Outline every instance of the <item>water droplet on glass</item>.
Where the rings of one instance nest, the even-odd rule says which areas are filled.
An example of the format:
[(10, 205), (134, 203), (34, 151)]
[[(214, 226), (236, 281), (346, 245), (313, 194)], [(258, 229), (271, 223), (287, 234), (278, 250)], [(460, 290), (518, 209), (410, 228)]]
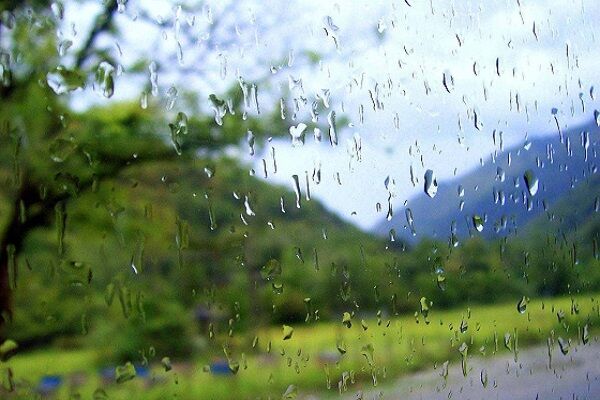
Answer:
[(262, 267), (261, 272), (262, 278), (268, 281), (273, 280), (281, 275), (282, 271), (281, 265), (279, 261), (275, 259), (271, 259)]
[(426, 297), (421, 297), (419, 304), (420, 304), (420, 311), (424, 319), (427, 320), (428, 315), (429, 311), (429, 307), (428, 300), (427, 301)]
[(528, 169), (524, 174), (524, 178), (526, 186), (528, 191), (531, 196), (535, 196), (538, 190), (538, 187), (539, 183), (538, 179), (534, 173), (531, 169)]
[(559, 346), (560, 350), (563, 355), (567, 355), (570, 349), (570, 341), (562, 338), (563, 337), (558, 337), (557, 341), (558, 341)]
[(467, 359), (468, 347), (468, 346), (464, 341), (459, 348), (458, 350), (461, 356), (461, 364), (463, 376), (466, 377), (468, 373)]
[(588, 343), (589, 341), (589, 325), (587, 324), (585, 324), (582, 329), (581, 338), (584, 345)]
[(148, 93), (145, 91), (143, 91), (140, 97), (140, 107), (143, 109), (147, 109), (148, 105)]
[(159, 91), (158, 82), (158, 66), (156, 62), (152, 61), (148, 67), (150, 75), (151, 91), (151, 92), (154, 97), (158, 96)]
[(166, 97), (166, 104), (165, 106), (166, 110), (172, 110), (178, 97), (178, 91), (176, 87), (172, 86), (167, 90)]
[(292, 139), (292, 145), (296, 147), (301, 146), (305, 143), (304, 142), (305, 134), (304, 133), (307, 127), (307, 125), (303, 123), (300, 123), (296, 126), (290, 126), (289, 129), (289, 134), (291, 135)]
[(251, 216), (255, 216), (255, 212), (252, 209), (249, 200), (248, 196), (245, 196), (244, 200), (244, 204), (245, 210), (246, 215)]
[(436, 278), (436, 282), (439, 289), (443, 291), (446, 289), (446, 278), (444, 269), (442, 267), (438, 267), (435, 271)]
[(172, 369), (172, 366), (171, 361), (169, 357), (164, 357), (161, 359), (161, 363), (166, 373)]
[(468, 323), (466, 319), (462, 319), (459, 328), (460, 333), (465, 333), (468, 329)]
[(483, 387), (486, 388), (488, 384), (488, 374), (486, 369), (482, 369), (480, 375), (480, 379)]
[(479, 232), (482, 232), (484, 228), (484, 224), (483, 219), (481, 216), (477, 215), (473, 215), (472, 220), (473, 225), (475, 229)]
[(524, 296), (519, 300), (519, 301), (517, 304), (517, 308), (518, 312), (522, 314), (525, 313), (529, 299)]
[(287, 325), (283, 325), (283, 340), (288, 340), (292, 338), (294, 331), (293, 327)]
[(437, 193), (438, 184), (433, 171), (430, 169), (428, 169), (425, 174), (424, 177), (424, 190), (427, 195), (431, 198), (434, 198)]
[(168, 124), (171, 131), (171, 141), (178, 155), (182, 155), (182, 144), (183, 136), (188, 134), (188, 119), (186, 114), (182, 112), (179, 112), (176, 117), (175, 122)]
[(349, 328), (352, 326), (352, 322), (351, 320), (352, 318), (350, 313), (348, 312), (344, 312), (342, 318), (342, 324)]
[(250, 130), (248, 130), (246, 136), (246, 140), (248, 145), (249, 151), (249, 155), (252, 156), (255, 154), (255, 137), (254, 133)]
[(409, 208), (408, 207), (405, 211), (405, 215), (408, 226), (411, 232), (412, 236), (416, 236), (416, 232), (414, 222), (414, 218), (412, 212), (413, 211)]
[(289, 385), (284, 393), (283, 392), (282, 399), (285, 400), (289, 400), (297, 398), (298, 394), (298, 390), (296, 386), (292, 384), (293, 385)]
[(299, 179), (298, 175), (293, 174), (292, 176), (294, 183), (294, 190), (296, 197), (296, 206), (297, 208), (301, 208), (301, 195), (300, 188)]
[(59, 66), (53, 71), (48, 73), (46, 76), (48, 86), (58, 95), (74, 91), (75, 90), (84, 87), (85, 81), (84, 76), (77, 71), (73, 70), (70, 70), (63, 66)]
[(213, 94), (209, 95), (209, 99), (211, 103), (214, 114), (214, 118), (215, 122), (219, 125), (223, 125), (223, 118), (226, 114), (227, 110), (225, 101), (218, 98)]
[(442, 82), (445, 89), (448, 93), (451, 93), (454, 89), (454, 78), (451, 74), (451, 73), (447, 71), (443, 73)]
[(109, 98), (113, 96), (114, 92), (114, 81), (116, 70), (113, 65), (106, 61), (102, 61), (99, 65), (96, 71), (96, 77), (95, 81), (97, 90), (99, 90), (104, 97)]
[(67, 39), (59, 41), (57, 50), (59, 55), (61, 57), (65, 55), (70, 47), (74, 44), (73, 43), (71, 40), (65, 40)]
[(64, 6), (62, 2), (60, 1), (55, 1), (57, 2), (52, 2), (51, 6), (51, 10), (54, 15), (56, 19), (61, 20), (64, 18)]
[(115, 370), (115, 378), (117, 383), (123, 383), (133, 379), (136, 377), (136, 370), (134, 366), (131, 362), (127, 362), (124, 366), (117, 366)]
[(338, 143), (337, 133), (336, 120), (336, 115), (335, 111), (332, 110), (328, 115), (328, 116), (330, 143), (332, 146), (336, 146)]

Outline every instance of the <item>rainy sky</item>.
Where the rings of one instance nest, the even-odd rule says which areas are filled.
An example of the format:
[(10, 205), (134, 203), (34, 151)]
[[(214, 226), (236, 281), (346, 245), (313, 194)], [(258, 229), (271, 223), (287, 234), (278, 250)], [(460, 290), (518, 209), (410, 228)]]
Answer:
[[(292, 145), (292, 135), (266, 144), (264, 153), (237, 155), (263, 177), (263, 157), (267, 162), (267, 181), (292, 187), (294, 174), (298, 175), (304, 193), (307, 173), (312, 196), (345, 219), (367, 229), (385, 217), (387, 199), (391, 192), (395, 204), (403, 204), (422, 190), (425, 170), (433, 170), (439, 183), (456, 177), (488, 161), (492, 152), (500, 150), (500, 137), (505, 148), (522, 144), (537, 136), (558, 134), (552, 108), (564, 129), (593, 119), (594, 108), (600, 108), (592, 87), (599, 86), (600, 59), (596, 54), (600, 3), (596, 0), (543, 0), (463, 0), (457, 1), (423, 0), (328, 2), (307, 0), (295, 2), (209, 2), (206, 6), (187, 11), (170, 2), (129, 1), (117, 20), (122, 36), (117, 44), (108, 42), (125, 68), (141, 54), (174, 67), (165, 69), (158, 78), (162, 95), (171, 87), (197, 92), (199, 99), (206, 99), (203, 109), (209, 110), (208, 94), (224, 92), (241, 78), (247, 81), (259, 81), (259, 103), (263, 110), (278, 108), (281, 97), (285, 101), (288, 120), (295, 126), (305, 123), (304, 145)], [(99, 7), (92, 3), (77, 6), (68, 3), (63, 34), (77, 45), (91, 21), (89, 17)], [(138, 98), (146, 81), (123, 77), (116, 82), (115, 99)], [(318, 125), (322, 128), (322, 141), (316, 141), (310, 112), (313, 101), (319, 105)], [(338, 146), (330, 145), (328, 115), (333, 110), (337, 118)], [(94, 94), (86, 90), (74, 97), (81, 108), (95, 102)], [(270, 159), (274, 147), (278, 168), (275, 174)], [(312, 179), (314, 170), (322, 172), (319, 185)], [(317, 62), (308, 61), (308, 54), (317, 54)], [(294, 102), (301, 104), (294, 117)], [(382, 203), (382, 212), (377, 212), (376, 203)]]

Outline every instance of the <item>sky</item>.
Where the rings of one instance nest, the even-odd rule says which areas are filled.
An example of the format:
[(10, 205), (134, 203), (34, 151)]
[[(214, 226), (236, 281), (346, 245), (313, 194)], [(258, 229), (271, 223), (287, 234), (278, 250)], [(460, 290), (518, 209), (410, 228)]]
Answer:
[[(486, 162), (494, 151), (500, 150), (500, 135), (505, 148), (522, 145), (535, 136), (558, 134), (552, 108), (562, 129), (591, 120), (599, 104), (592, 87), (599, 86), (600, 59), (596, 53), (600, 3), (596, 0), (575, 0), (567, 4), (562, 0), (462, 0), (458, 1), (424, 0), (325, 2), (314, 0), (291, 2), (266, 1), (212, 2), (187, 9), (169, 1), (129, 1), (116, 19), (122, 32), (118, 42), (105, 37), (99, 41), (111, 49), (125, 69), (141, 56), (161, 63), (157, 95), (150, 100), (165, 103), (169, 88), (196, 93), (203, 102), (199, 107), (209, 112), (208, 94), (224, 92), (241, 78), (248, 82), (258, 82), (258, 101), (263, 113), (285, 100), (287, 120), (295, 127), (306, 125), (304, 145), (294, 142), (291, 135), (264, 144), (264, 151), (251, 156), (245, 150), (236, 154), (263, 180), (292, 187), (294, 174), (299, 176), (304, 196), (308, 174), (311, 198), (319, 200), (343, 218), (367, 230), (386, 216), (388, 196), (394, 204), (402, 204), (423, 190), (424, 171), (432, 170), (439, 182), (455, 178)], [(96, 3), (67, 3), (63, 32), (76, 48), (91, 20), (98, 7)], [(150, 76), (128, 80), (126, 71), (118, 80), (113, 101), (139, 97)], [(87, 89), (72, 98), (82, 108), (105, 99)], [(322, 141), (315, 140), (310, 112), (313, 101), (319, 106), (318, 126), (322, 129)], [(328, 117), (333, 110), (337, 118), (338, 145), (330, 144)], [(307, 51), (318, 55), (319, 63), (308, 62)], [(321, 182), (312, 179), (314, 170), (321, 170)], [(278, 170), (271, 165), (273, 148)], [(293, 106), (295, 100), (300, 106), (294, 117)], [(248, 114), (256, 114), (256, 107), (249, 107)], [(264, 179), (263, 158), (268, 168)], [(159, 29), (157, 21), (168, 23)]]

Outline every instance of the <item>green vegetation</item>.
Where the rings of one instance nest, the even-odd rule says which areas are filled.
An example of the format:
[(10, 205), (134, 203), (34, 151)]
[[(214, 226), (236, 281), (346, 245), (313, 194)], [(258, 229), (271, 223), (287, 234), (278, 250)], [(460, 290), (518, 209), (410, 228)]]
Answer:
[[(118, 57), (96, 43), (98, 35), (118, 37), (113, 19), (118, 2), (106, 1), (83, 47), (65, 59), (58, 51), (59, 18), (46, 1), (31, 2), (32, 10), (15, 2), (2, 2), (3, 47), (0, 62), (0, 331), (4, 395), (29, 398), (43, 375), (58, 374), (85, 381), (77, 391), (89, 398), (95, 390), (105, 390), (113, 398), (130, 398), (141, 389), (147, 398), (162, 398), (177, 393), (184, 398), (280, 397), (292, 384), (303, 390), (336, 390), (339, 380), (358, 387), (370, 381), (385, 382), (404, 372), (459, 358), (458, 346), (465, 342), (470, 353), (492, 354), (507, 346), (517, 355), (518, 345), (559, 338), (581, 341), (583, 326), (596, 327), (599, 307), (588, 295), (600, 291), (600, 262), (597, 255), (598, 219), (582, 217), (583, 231), (565, 225), (565, 235), (553, 235), (545, 224), (533, 233), (491, 242), (475, 237), (456, 244), (424, 240), (415, 246), (370, 235), (342, 221), (309, 197), (303, 184), (301, 197), (287, 188), (270, 185), (237, 155), (250, 151), (270, 162), (269, 139), (285, 137), (296, 117), (283, 119), (277, 107), (264, 107), (262, 113), (248, 113), (248, 84), (242, 81), (221, 95), (207, 94), (202, 98), (182, 91), (177, 103), (164, 108), (163, 99), (151, 97), (147, 106), (125, 100), (76, 112), (70, 92), (92, 90), (107, 98), (113, 96)], [(122, 67), (132, 80), (159, 67), (148, 60)], [(216, 376), (208, 371), (221, 360), (226, 360), (225, 371), (236, 370), (235, 376)], [(149, 365), (151, 378), (131, 377), (133, 365)], [(594, 188), (587, 187), (574, 197), (588, 199)], [(517, 312), (517, 301), (523, 309), (528, 298), (547, 299), (531, 301), (522, 315)], [(120, 366), (120, 384), (114, 384), (116, 365)], [(17, 355), (9, 359), (9, 349), (18, 343)], [(97, 371), (109, 367), (103, 382)], [(307, 54), (313, 65), (319, 55)], [(585, 243), (583, 252), (574, 243)]]
[(476, 356), (490, 356), (498, 352), (511, 351), (517, 360), (520, 348), (549, 339), (552, 346), (558, 346), (559, 337), (572, 346), (584, 345), (583, 330), (586, 324), (588, 330), (600, 322), (600, 305), (594, 295), (549, 299), (530, 300), (521, 315), (514, 303), (498, 305), (466, 307), (450, 311), (439, 311), (433, 306), (428, 314), (426, 323), (423, 315), (386, 319), (365, 318), (362, 327), (360, 318), (355, 318), (349, 329), (340, 322), (318, 323), (296, 325), (291, 338), (284, 341), (281, 327), (258, 331), (256, 347), (252, 348), (252, 340), (245, 336), (228, 338), (216, 337), (214, 341), (226, 341), (231, 358), (230, 365), (241, 364), (236, 375), (217, 376), (207, 371), (211, 359), (201, 358), (174, 365), (172, 370), (166, 371), (158, 356), (149, 359), (150, 371), (149, 377), (138, 377), (122, 384), (114, 383), (114, 375), (102, 384), (98, 373), (103, 364), (99, 352), (86, 350), (70, 351), (58, 351), (48, 350), (15, 356), (4, 366), (12, 369), (19, 389), (13, 398), (25, 398), (31, 394), (26, 382), (35, 383), (42, 375), (86, 376), (80, 387), (70, 389), (64, 384), (61, 397), (77, 392), (88, 399), (99, 386), (113, 399), (126, 399), (143, 391), (145, 398), (163, 398), (168, 395), (176, 395), (180, 398), (255, 398), (280, 397), (292, 383), (302, 392), (325, 391), (336, 391), (346, 372), (346, 389), (354, 391), (372, 386), (374, 381), (380, 386), (392, 382), (398, 375), (419, 369), (437, 367), (450, 360), (450, 368), (461, 368), (459, 348), (463, 343), (467, 343), (469, 357)]

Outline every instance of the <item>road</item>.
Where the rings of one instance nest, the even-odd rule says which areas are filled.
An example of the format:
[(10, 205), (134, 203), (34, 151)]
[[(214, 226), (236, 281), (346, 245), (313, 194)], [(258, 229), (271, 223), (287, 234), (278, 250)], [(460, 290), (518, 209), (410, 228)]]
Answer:
[[(455, 360), (449, 364), (447, 378), (444, 379), (441, 365), (437, 368), (402, 377), (394, 384), (380, 388), (366, 387), (362, 393), (353, 388), (354, 393), (342, 398), (355, 399), (445, 400), (449, 399), (472, 400), (515, 400), (519, 399), (542, 400), (552, 399), (563, 400), (600, 400), (600, 343), (596, 342), (585, 345), (572, 346), (567, 354), (563, 355), (557, 345), (551, 353), (551, 368), (549, 368), (548, 350), (546, 346), (528, 348), (520, 351), (516, 363), (512, 353), (484, 358), (469, 358), (467, 364), (467, 377), (463, 376), (461, 361)], [(483, 384), (487, 375), (487, 385)]]

